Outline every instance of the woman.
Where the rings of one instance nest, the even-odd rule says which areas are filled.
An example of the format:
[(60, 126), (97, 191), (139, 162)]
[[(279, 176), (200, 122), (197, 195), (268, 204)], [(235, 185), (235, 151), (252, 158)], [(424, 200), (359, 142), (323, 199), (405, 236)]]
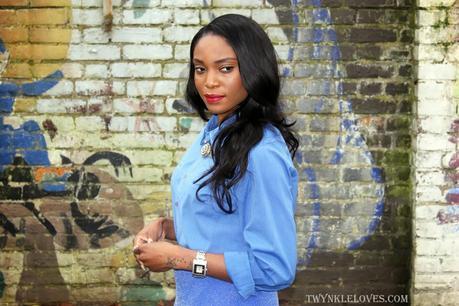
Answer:
[[(186, 93), (189, 102), (202, 118), (208, 122), (174, 171), (171, 181), (174, 219), (160, 218), (146, 227), (136, 236), (134, 252), (138, 261), (152, 271), (160, 272), (174, 269), (176, 281), (176, 305), (278, 305), (277, 291), (290, 285), (294, 279), (296, 263), (296, 234), (294, 216), (297, 188), (297, 173), (292, 162), (298, 143), (280, 110), (278, 100), (280, 87), (278, 66), (274, 49), (267, 35), (258, 24), (248, 18), (239, 15), (229, 14), (217, 18), (198, 32), (192, 40), (190, 51), (190, 70)], [(177, 240), (177, 245), (166, 240)], [(209, 121), (207, 113), (213, 114)]]

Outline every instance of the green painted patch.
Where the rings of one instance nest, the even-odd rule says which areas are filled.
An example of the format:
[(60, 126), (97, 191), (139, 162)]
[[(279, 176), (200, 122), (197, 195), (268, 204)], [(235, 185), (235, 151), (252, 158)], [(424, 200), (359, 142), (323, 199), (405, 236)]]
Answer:
[(180, 126), (186, 129), (189, 129), (191, 127), (192, 119), (190, 118), (181, 118), (179, 121)]
[(133, 4), (134, 10), (134, 16), (136, 19), (142, 17), (146, 12), (146, 8), (149, 6), (150, 0), (134, 0)]
[(128, 305), (145, 305), (145, 302), (157, 302), (166, 299), (166, 293), (162, 287), (149, 285), (151, 286), (140, 286), (126, 287), (122, 289), (122, 301), (128, 302)]

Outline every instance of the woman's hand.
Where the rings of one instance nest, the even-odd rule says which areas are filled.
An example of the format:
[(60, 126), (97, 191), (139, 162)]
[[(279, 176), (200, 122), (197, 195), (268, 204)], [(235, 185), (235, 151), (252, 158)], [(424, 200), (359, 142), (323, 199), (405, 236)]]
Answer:
[[(153, 272), (164, 272), (170, 270), (170, 269), (191, 271), (193, 261), (196, 256), (196, 251), (165, 241), (160, 241), (156, 242), (144, 243), (134, 250), (134, 253), (138, 261), (141, 266), (148, 269)], [(232, 281), (227, 272), (223, 254), (213, 254), (207, 253), (206, 257), (208, 264), (208, 270), (207, 274), (214, 277), (230, 282)]]
[(185, 261), (184, 259), (180, 258), (179, 254), (180, 250), (180, 246), (171, 243), (166, 241), (158, 241), (156, 242), (144, 243), (137, 247), (134, 252), (138, 261), (140, 262), (152, 272), (163, 272), (167, 271), (171, 269), (180, 269), (184, 267)]
[(150, 242), (155, 242), (166, 238), (166, 231), (164, 226), (163, 226), (165, 218), (160, 217), (152, 222), (146, 226), (135, 236), (134, 241), (134, 251), (138, 247), (145, 243)]

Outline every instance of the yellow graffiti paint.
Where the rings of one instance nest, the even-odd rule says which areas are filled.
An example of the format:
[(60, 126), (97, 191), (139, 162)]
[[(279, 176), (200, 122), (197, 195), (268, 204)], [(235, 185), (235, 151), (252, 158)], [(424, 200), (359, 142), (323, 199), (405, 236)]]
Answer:
[[(71, 0), (2, 0), (0, 3), (0, 37), (3, 41), (9, 53), (9, 59), (5, 70), (2, 75), (3, 78), (30, 79), (39, 79), (53, 72), (65, 62), (71, 37)], [(34, 68), (39, 65), (39, 69)]]
[(15, 102), (15, 111), (17, 112), (26, 113), (30, 112), (29, 113), (36, 111), (36, 99), (34, 98), (17, 98)]

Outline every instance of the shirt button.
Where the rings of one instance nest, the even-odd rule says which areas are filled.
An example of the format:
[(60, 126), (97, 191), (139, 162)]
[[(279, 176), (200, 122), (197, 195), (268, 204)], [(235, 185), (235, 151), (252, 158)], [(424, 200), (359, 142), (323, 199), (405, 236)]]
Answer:
[(178, 201), (175, 201), (174, 205), (177, 206), (178, 206)]

